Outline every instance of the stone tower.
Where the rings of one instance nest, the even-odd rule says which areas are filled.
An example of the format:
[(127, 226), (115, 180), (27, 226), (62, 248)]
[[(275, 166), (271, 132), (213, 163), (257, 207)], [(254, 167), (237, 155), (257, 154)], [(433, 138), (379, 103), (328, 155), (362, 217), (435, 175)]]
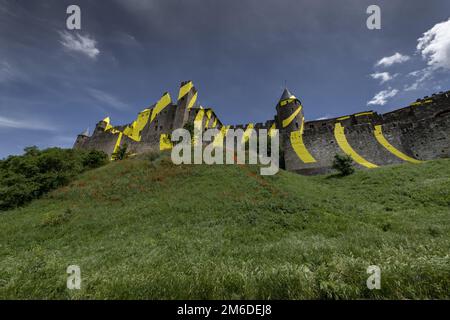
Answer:
[(175, 113), (173, 124), (173, 129), (182, 128), (188, 120), (189, 112), (196, 102), (198, 93), (196, 88), (194, 86), (192, 81), (185, 81), (181, 83), (180, 88), (178, 99), (177, 106)]
[(280, 146), (284, 149), (285, 162), (286, 168), (292, 168), (297, 166), (299, 159), (293, 149), (291, 135), (295, 132), (303, 131), (304, 116), (303, 112), (303, 108), (300, 100), (296, 97), (286, 88), (283, 93), (276, 107), (277, 113), (277, 128), (279, 129), (280, 137)]
[(82, 148), (85, 143), (89, 138), (89, 129), (87, 129), (82, 133), (81, 133), (78, 135), (73, 147), (74, 148)]

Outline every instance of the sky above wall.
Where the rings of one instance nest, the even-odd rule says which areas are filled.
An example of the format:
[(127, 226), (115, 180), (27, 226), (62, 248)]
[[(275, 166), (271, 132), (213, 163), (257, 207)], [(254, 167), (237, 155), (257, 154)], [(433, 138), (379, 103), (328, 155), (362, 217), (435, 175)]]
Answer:
[[(285, 85), (303, 102), (306, 120), (334, 117), (367, 110), (374, 110), (381, 113), (405, 106), (423, 96), (450, 89), (450, 0), (391, 0), (387, 1), (345, 0), (232, 0), (222, 1), (200, 0), (70, 0), (0, 0), (0, 154), (0, 158), (13, 154), (20, 154), (24, 147), (32, 145), (71, 147), (77, 135), (88, 127), (93, 130), (97, 122), (107, 116), (111, 117), (113, 125), (130, 123), (141, 110), (155, 103), (166, 90), (176, 99), (180, 82), (192, 79), (199, 92), (199, 103), (206, 107), (212, 107), (225, 124), (240, 124), (265, 121), (274, 117), (276, 104)], [(81, 8), (81, 31), (69, 31), (66, 27), (66, 8), (75, 3)], [(372, 3), (381, 7), (381, 30), (368, 30), (366, 9)]]

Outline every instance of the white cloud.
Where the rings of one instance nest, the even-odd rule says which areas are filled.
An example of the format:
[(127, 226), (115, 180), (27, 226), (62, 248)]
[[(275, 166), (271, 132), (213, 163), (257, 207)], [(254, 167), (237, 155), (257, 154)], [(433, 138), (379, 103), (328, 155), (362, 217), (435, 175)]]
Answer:
[(97, 43), (96, 40), (87, 36), (83, 36), (77, 33), (73, 34), (66, 31), (60, 32), (61, 40), (60, 42), (66, 49), (84, 54), (90, 58), (95, 59), (101, 51), (96, 47)]
[(388, 57), (384, 57), (377, 62), (376, 65), (377, 66), (381, 66), (388, 67), (394, 64), (398, 63), (402, 63), (407, 61), (411, 58), (409, 56), (405, 55), (403, 55), (397, 52), (393, 55)]
[(51, 131), (55, 131), (56, 129), (51, 125), (41, 122), (33, 120), (26, 119), (22, 119), (20, 120), (8, 118), (0, 116), (0, 128), (8, 128), (21, 129), (36, 130)]
[(394, 97), (399, 91), (396, 89), (390, 89), (381, 91), (374, 96), (367, 104), (368, 106), (371, 105), (384, 105), (386, 104), (388, 99)]
[(417, 70), (409, 73), (408, 75), (416, 78), (416, 79), (413, 83), (409, 85), (405, 85), (405, 91), (411, 91), (419, 89), (425, 82), (427, 80), (433, 77), (433, 69), (432, 67), (428, 67), (421, 70)]
[(91, 88), (88, 91), (92, 97), (96, 99), (96, 100), (113, 108), (119, 110), (124, 110), (128, 109), (128, 106), (117, 98), (115, 97), (110, 94), (103, 91)]
[(389, 72), (381, 72), (379, 73), (374, 73), (370, 75), (373, 79), (380, 80), (380, 84), (382, 84), (386, 82), (391, 80), (397, 76), (398, 74), (391, 75)]
[(450, 19), (448, 20), (437, 24), (432, 28), (424, 33), (422, 37), (418, 39), (417, 50), (421, 53), (422, 57), (426, 60), (428, 65), (435, 68), (439, 68), (450, 69)]
[(0, 64), (0, 83), (8, 82), (11, 81), (21, 79), (23, 78), (23, 74), (6, 61), (1, 61)]

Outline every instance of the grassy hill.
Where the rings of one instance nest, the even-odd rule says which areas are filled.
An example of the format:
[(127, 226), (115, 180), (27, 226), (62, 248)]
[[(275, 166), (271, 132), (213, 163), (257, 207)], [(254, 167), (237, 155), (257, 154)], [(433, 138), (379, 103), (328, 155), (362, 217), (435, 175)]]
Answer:
[[(259, 298), (263, 299), (428, 298), (450, 298), (450, 160), (431, 161), (421, 165), (403, 165), (358, 172), (346, 178), (327, 176), (305, 177), (283, 171), (272, 177), (262, 177), (255, 166), (173, 166), (165, 157), (154, 160), (137, 159), (122, 161), (85, 173), (69, 186), (57, 190), (23, 208), (0, 213), (0, 298), (97, 299), (131, 298), (146, 299), (236, 299)], [(73, 264), (81, 266), (82, 289), (70, 291), (66, 287), (66, 267)], [(366, 286), (368, 265), (378, 265), (381, 269), (381, 290), (369, 291)]]

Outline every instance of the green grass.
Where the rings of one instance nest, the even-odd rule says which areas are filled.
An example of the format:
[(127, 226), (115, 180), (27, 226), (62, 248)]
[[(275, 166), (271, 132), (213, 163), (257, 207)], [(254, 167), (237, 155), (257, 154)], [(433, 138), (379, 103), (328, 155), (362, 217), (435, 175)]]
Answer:
[[(259, 176), (256, 166), (173, 166), (165, 158), (152, 161), (138, 159), (119, 162), (85, 173), (69, 186), (57, 190), (23, 208), (0, 213), (0, 298), (7, 299), (314, 299), (450, 299), (450, 160), (431, 161), (420, 165), (402, 165), (362, 171), (344, 178), (325, 176), (306, 177), (286, 172), (268, 177)], [(66, 267), (73, 264), (81, 266), (82, 290), (66, 289)], [(381, 290), (370, 291), (366, 286), (368, 265), (378, 265), (381, 269)]]

